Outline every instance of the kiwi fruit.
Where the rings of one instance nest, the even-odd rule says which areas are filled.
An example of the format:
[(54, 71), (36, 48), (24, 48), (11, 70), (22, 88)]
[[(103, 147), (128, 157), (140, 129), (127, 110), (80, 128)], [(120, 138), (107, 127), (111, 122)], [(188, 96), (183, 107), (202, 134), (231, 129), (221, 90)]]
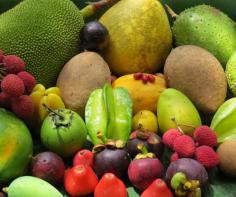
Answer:
[(227, 89), (227, 83), (225, 74), (223, 69), (220, 63), (211, 53), (204, 49), (200, 47), (192, 45), (184, 45), (173, 49), (167, 58), (164, 67), (164, 75), (165, 75), (168, 87), (174, 88), (180, 91), (186, 95), (194, 104), (198, 110), (206, 114), (210, 114), (214, 113), (217, 109), (224, 101), (226, 97)]
[(236, 140), (227, 140), (220, 145), (217, 150), (217, 153), (220, 158), (220, 164), (219, 166), (222, 172), (226, 175), (232, 177), (236, 177), (236, 159), (235, 161), (236, 155)]

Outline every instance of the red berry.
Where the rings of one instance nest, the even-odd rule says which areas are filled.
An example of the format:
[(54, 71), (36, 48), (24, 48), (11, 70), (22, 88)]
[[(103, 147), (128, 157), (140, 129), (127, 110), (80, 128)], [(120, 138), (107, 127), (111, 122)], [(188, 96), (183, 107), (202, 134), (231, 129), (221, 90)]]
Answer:
[(195, 155), (195, 159), (207, 168), (211, 168), (216, 166), (218, 165), (220, 161), (219, 157), (215, 151), (214, 151), (212, 147), (204, 145), (201, 146), (196, 148)]
[(148, 79), (149, 82), (154, 83), (155, 81), (155, 76), (153, 75), (147, 75)]
[(143, 73), (142, 73), (138, 72), (140, 73), (135, 73), (133, 76), (135, 80), (141, 80), (143, 76)]
[(89, 166), (92, 168), (93, 166), (93, 153), (89, 150), (83, 149), (85, 150), (80, 150), (74, 157), (73, 162), (73, 166), (77, 165), (82, 164)]
[(143, 75), (142, 80), (145, 85), (149, 80), (148, 75)]
[(20, 79), (17, 75), (13, 74), (8, 74), (10, 75), (5, 76), (2, 81), (1, 83), (1, 87), (2, 91), (3, 91), (10, 95), (11, 96), (15, 96), (15, 97), (23, 95), (25, 90), (25, 87), (22, 79)]
[(179, 158), (179, 156), (177, 152), (174, 152), (171, 156), (171, 160), (170, 158), (171, 162), (177, 161)]
[(173, 146), (174, 140), (178, 137), (182, 135), (179, 130), (175, 129), (170, 129), (166, 131), (163, 136), (163, 143), (168, 146), (171, 150), (173, 150)]
[(194, 138), (198, 143), (198, 145), (207, 145), (213, 147), (217, 145), (217, 137), (215, 133), (212, 129), (207, 126), (203, 125), (204, 126), (201, 126), (195, 129), (194, 134)]
[(25, 71), (22, 71), (18, 73), (17, 76), (18, 76), (23, 80), (27, 95), (28, 93), (29, 95), (36, 84), (36, 80), (35, 80), (34, 76), (33, 76), (29, 73)]
[(24, 70), (25, 68), (25, 62), (19, 57), (15, 55), (6, 55), (8, 56), (4, 56), (3, 61), (3, 63), (7, 70), (7, 73), (12, 74), (17, 74), (19, 72)]
[(13, 112), (19, 117), (25, 120), (29, 120), (33, 113), (33, 103), (31, 97), (27, 95), (23, 95), (19, 97), (17, 97), (12, 99), (11, 107)]
[(175, 139), (174, 144), (174, 151), (176, 151), (180, 157), (187, 157), (185, 158), (192, 157), (194, 155), (195, 149), (195, 145), (194, 141), (191, 137), (186, 135), (182, 135)]

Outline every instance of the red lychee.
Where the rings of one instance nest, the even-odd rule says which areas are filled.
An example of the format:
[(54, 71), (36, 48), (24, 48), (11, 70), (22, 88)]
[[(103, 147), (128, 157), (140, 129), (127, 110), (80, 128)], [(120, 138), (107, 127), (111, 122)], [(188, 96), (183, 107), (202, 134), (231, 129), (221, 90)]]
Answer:
[(213, 147), (217, 145), (217, 138), (216, 133), (209, 127), (204, 125), (202, 126), (201, 126), (195, 129), (194, 134), (194, 138), (197, 142), (199, 146), (203, 145), (207, 145)]
[(174, 146), (174, 151), (177, 152), (180, 157), (183, 157), (188, 158), (193, 156), (195, 151), (195, 145), (194, 141), (191, 137), (186, 135), (184, 135), (177, 137), (174, 141), (173, 148)]
[(19, 97), (17, 97), (12, 99), (11, 106), (12, 111), (19, 117), (23, 119), (23, 120), (27, 120), (32, 116), (33, 112), (33, 105), (31, 97), (27, 95), (23, 95)]
[(11, 96), (15, 96), (15, 97), (23, 95), (25, 90), (25, 87), (22, 79), (20, 79), (17, 75), (13, 74), (8, 74), (10, 75), (5, 76), (2, 81), (1, 84), (1, 88), (3, 92), (5, 92)]
[(163, 143), (167, 146), (172, 150), (173, 150), (173, 146), (174, 140), (178, 137), (182, 135), (179, 130), (175, 129), (170, 129), (166, 131), (163, 136)]
[(171, 156), (170, 161), (171, 159), (171, 163), (172, 162), (176, 161), (180, 158), (177, 152), (174, 152)]
[(196, 148), (195, 155), (195, 159), (207, 168), (211, 168), (216, 166), (218, 165), (220, 161), (219, 157), (215, 151), (214, 151), (212, 147), (204, 145), (201, 146)]
[(6, 68), (7, 73), (12, 74), (17, 74), (19, 72), (24, 70), (25, 68), (25, 62), (19, 57), (15, 55), (6, 55), (8, 56), (4, 56), (2, 61), (4, 65)]
[(0, 49), (0, 62), (2, 62), (4, 55), (3, 51), (4, 50)]
[(22, 71), (18, 73), (17, 76), (19, 76), (23, 81), (26, 91), (27, 95), (28, 93), (29, 95), (36, 84), (36, 80), (35, 80), (34, 76), (33, 76), (29, 73), (25, 71)]
[(0, 92), (0, 107), (3, 107), (7, 109), (10, 109), (11, 103), (11, 98), (9, 94), (8, 96), (8, 94), (4, 92)]

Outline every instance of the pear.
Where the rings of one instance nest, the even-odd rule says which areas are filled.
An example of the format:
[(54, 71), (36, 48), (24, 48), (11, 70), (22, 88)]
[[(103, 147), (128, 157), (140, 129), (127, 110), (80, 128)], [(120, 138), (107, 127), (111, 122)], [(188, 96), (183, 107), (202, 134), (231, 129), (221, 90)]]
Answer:
[(157, 106), (157, 111), (158, 121), (159, 127), (162, 132), (164, 132), (171, 128), (177, 128), (182, 132), (189, 135), (192, 135), (195, 128), (201, 125), (201, 119), (199, 114), (196, 108), (187, 96), (186, 96), (181, 92), (177, 90), (172, 88), (168, 88), (162, 92), (159, 98)]
[(113, 73), (118, 76), (138, 72), (155, 73), (163, 64), (172, 47), (172, 35), (170, 26), (166, 12), (162, 5), (158, 0), (121, 0), (104, 13), (99, 20), (108, 30), (110, 37), (109, 45), (102, 51), (102, 55)]

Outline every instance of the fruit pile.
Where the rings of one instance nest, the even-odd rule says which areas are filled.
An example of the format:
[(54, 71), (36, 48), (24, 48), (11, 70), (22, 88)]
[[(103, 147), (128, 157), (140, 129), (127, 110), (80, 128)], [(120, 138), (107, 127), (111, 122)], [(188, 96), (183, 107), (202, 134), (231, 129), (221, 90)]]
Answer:
[[(99, 197), (150, 197), (154, 196), (169, 197), (198, 197), (227, 196), (230, 192), (235, 196), (234, 190), (236, 173), (236, 123), (236, 87), (236, 33), (235, 22), (220, 10), (208, 5), (198, 5), (187, 9), (177, 15), (170, 7), (161, 5), (163, 1), (149, 0), (121, 0), (117, 2), (113, 0), (103, 0), (91, 3), (81, 10), (70, 0), (25, 0), (0, 16), (0, 190), (0, 197), (64, 197), (94, 196)], [(93, 21), (87, 18), (102, 8), (106, 9), (100, 18), (96, 14)]]
[(29, 95), (36, 84), (35, 78), (28, 72), (24, 71), (25, 67), (25, 62), (19, 57), (15, 55), (4, 55), (3, 51), (0, 48), (0, 80), (1, 84), (0, 99), (0, 106), (5, 108), (10, 109), (19, 117), (25, 120), (29, 119), (33, 113), (33, 106), (32, 101)]

